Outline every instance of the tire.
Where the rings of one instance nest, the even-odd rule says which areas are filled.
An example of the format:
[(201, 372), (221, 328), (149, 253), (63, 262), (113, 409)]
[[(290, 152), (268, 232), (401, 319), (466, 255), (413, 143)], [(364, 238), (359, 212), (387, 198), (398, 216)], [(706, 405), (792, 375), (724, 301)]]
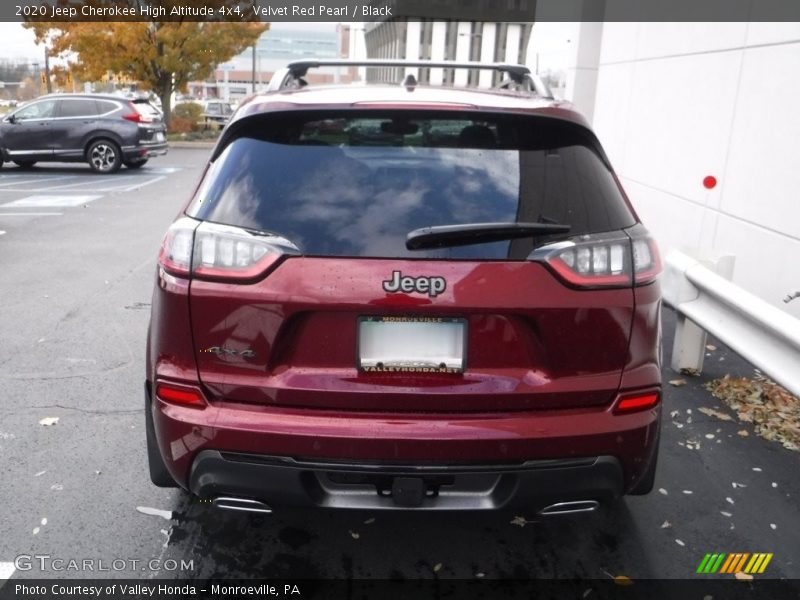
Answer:
[(22, 161), (24, 160), (16, 161), (12, 161), (21, 168), (26, 169), (33, 167), (36, 163), (36, 161)]
[(124, 161), (123, 164), (129, 169), (138, 169), (145, 165), (148, 161), (148, 159), (142, 159), (144, 160), (132, 161)]
[(87, 160), (90, 166), (95, 172), (105, 174), (114, 173), (120, 169), (122, 162), (121, 151), (118, 145), (112, 141), (105, 139), (101, 139), (91, 143), (87, 150), (86, 155)]
[(149, 471), (151, 482), (158, 487), (167, 488), (175, 488), (179, 487), (168, 471), (161, 455), (156, 438), (152, 415), (152, 403), (150, 399), (149, 385), (145, 384), (145, 416), (147, 451)]

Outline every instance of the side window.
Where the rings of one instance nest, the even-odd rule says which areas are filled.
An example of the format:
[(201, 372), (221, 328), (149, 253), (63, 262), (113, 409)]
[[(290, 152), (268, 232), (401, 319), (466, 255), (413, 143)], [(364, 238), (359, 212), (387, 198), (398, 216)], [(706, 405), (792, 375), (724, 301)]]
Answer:
[(40, 119), (49, 118), (54, 116), (56, 102), (53, 100), (45, 100), (31, 104), (21, 109), (14, 114), (15, 119), (19, 121), (34, 119)]
[(97, 100), (96, 102), (98, 106), (98, 114), (103, 115), (111, 112), (117, 110), (118, 105), (113, 102), (109, 101), (101, 100)]
[(76, 117), (85, 117), (96, 116), (98, 113), (96, 102), (94, 99), (62, 99), (60, 102), (60, 111), (59, 116), (63, 118)]

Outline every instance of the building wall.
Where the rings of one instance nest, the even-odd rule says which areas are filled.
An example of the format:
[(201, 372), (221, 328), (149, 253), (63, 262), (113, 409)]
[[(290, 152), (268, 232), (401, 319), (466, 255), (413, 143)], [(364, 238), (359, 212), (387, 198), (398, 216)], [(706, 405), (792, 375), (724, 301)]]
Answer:
[[(711, 256), (728, 254), (735, 255), (734, 282), (793, 315), (800, 317), (800, 299), (786, 305), (781, 299), (800, 288), (800, 134), (800, 23), (605, 23), (602, 33), (595, 96), (581, 108), (593, 115), (594, 126), (639, 215), (661, 243), (662, 253), (673, 247)], [(716, 187), (707, 190), (702, 181), (710, 175), (718, 179)]]
[[(423, 19), (414, 21), (396, 20), (368, 23), (363, 30), (368, 58), (399, 58), (412, 60), (455, 61), (462, 62), (471, 61), (487, 63), (497, 62), (518, 64), (525, 62), (528, 55), (528, 45), (531, 35), (532, 23), (495, 23), (471, 21), (453, 21)], [(368, 81), (400, 82), (405, 75), (412, 74), (423, 84), (487, 87), (499, 84), (501, 75), (490, 71), (457, 69), (432, 69), (408, 67), (404, 68), (369, 69), (366, 76)]]

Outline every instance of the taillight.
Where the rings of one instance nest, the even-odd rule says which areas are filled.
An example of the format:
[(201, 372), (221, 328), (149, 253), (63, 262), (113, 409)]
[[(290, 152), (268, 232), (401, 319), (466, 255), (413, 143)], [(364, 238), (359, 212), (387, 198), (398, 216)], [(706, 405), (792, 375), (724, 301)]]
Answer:
[(659, 401), (659, 394), (656, 392), (649, 392), (641, 394), (621, 397), (614, 408), (614, 413), (625, 413), (651, 409), (657, 405)]
[(190, 275), (196, 278), (237, 282), (252, 280), (262, 276), (284, 256), (299, 254), (299, 249), (288, 239), (275, 235), (258, 233), (235, 227), (206, 222), (199, 223), (191, 218), (181, 218), (170, 227), (164, 240), (158, 262), (164, 270), (174, 275), (186, 277)]
[(138, 112), (133, 102), (129, 102), (127, 107), (131, 112), (122, 115), (123, 119), (136, 123), (149, 123), (153, 122), (153, 119), (142, 114)]
[(547, 245), (534, 250), (529, 259), (547, 263), (566, 283), (579, 287), (591, 288), (606, 287), (629, 287), (632, 283), (632, 277), (635, 285), (641, 285), (652, 282), (661, 270), (657, 249), (653, 240), (646, 234), (629, 235), (622, 233), (611, 233), (583, 235), (572, 239)]
[(156, 396), (164, 401), (177, 404), (192, 406), (198, 408), (203, 408), (207, 405), (205, 399), (200, 391), (192, 387), (178, 385), (165, 383), (158, 383), (156, 387)]
[(192, 249), (194, 238), (194, 231), (199, 223), (191, 218), (181, 218), (173, 223), (168, 230), (162, 243), (158, 259), (159, 265), (170, 274), (185, 277), (189, 275), (191, 270)]

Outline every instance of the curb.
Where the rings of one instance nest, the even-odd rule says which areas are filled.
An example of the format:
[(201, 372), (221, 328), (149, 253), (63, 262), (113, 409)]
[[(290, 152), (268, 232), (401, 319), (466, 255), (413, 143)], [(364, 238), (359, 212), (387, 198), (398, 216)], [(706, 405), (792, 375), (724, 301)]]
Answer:
[(188, 149), (213, 149), (217, 142), (199, 141), (169, 141), (168, 144), (169, 148)]

